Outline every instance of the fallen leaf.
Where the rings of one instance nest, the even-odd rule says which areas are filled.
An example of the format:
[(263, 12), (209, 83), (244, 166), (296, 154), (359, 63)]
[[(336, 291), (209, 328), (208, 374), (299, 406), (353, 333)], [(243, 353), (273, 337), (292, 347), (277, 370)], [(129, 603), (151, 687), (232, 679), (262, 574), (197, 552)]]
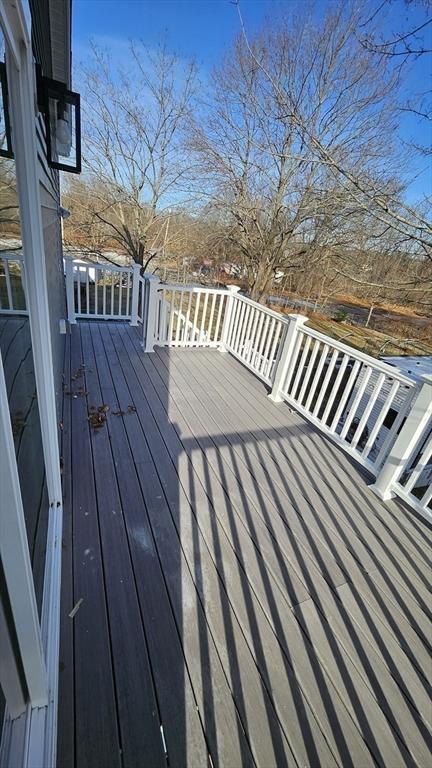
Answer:
[(83, 598), (80, 598), (75, 605), (69, 614), (68, 613), (70, 619), (74, 618), (74, 617), (78, 611), (83, 601)]

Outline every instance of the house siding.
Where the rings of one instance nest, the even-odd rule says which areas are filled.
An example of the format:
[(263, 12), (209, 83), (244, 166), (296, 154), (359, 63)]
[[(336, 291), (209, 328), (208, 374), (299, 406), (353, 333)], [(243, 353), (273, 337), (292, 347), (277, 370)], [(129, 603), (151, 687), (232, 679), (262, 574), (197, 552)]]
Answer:
[(43, 120), (40, 116), (37, 125), (38, 149), (38, 157), (40, 172), (40, 194), (45, 256), (52, 347), (54, 379), (55, 383), (57, 413), (60, 414), (64, 352), (64, 336), (60, 332), (59, 320), (66, 317), (66, 306), (63, 261), (61, 222), (58, 212), (60, 193), (59, 173), (48, 166), (46, 155), (45, 133)]

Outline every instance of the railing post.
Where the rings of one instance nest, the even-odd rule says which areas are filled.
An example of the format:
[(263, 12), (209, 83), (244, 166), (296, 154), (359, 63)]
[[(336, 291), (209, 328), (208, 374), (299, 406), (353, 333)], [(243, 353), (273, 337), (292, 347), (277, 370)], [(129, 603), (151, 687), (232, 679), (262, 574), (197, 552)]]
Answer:
[(73, 257), (66, 256), (65, 259), (66, 285), (67, 313), (69, 323), (76, 324), (75, 308), (74, 285), (74, 270)]
[(143, 318), (143, 325), (145, 325), (146, 333), (144, 351), (149, 353), (154, 351), (154, 345), (156, 340), (155, 333), (158, 305), (158, 290), (161, 284), (159, 278), (155, 275), (150, 274), (145, 276), (148, 283), (147, 318)]
[(286, 327), (284, 336), (281, 342), (273, 376), (273, 384), (271, 392), (269, 394), (269, 398), (277, 403), (282, 402), (281, 390), (287, 376), (298, 334), (300, 330), (308, 319), (305, 315), (288, 314), (289, 323)]
[(226, 310), (225, 311), (220, 342), (219, 349), (225, 353), (227, 350), (227, 342), (231, 325), (231, 322), (236, 294), (240, 291), (240, 287), (235, 285), (227, 285), (228, 293)]
[(418, 394), (408, 415), (376, 479), (375, 483), (369, 486), (374, 493), (382, 500), (388, 500), (394, 496), (393, 487), (398, 480), (417, 442), (423, 433), (428, 421), (432, 418), (432, 375), (424, 375), (417, 384)]
[(131, 312), (131, 318), (130, 322), (131, 326), (138, 326), (138, 312), (139, 294), (139, 290), (140, 272), (141, 268), (140, 264), (136, 263), (133, 265), (132, 278), (132, 289)]

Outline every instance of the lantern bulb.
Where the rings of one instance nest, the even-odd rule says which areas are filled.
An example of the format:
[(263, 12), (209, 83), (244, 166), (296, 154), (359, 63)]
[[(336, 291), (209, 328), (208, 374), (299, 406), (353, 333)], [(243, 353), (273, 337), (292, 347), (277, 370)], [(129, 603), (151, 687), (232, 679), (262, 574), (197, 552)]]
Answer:
[(58, 154), (62, 156), (69, 156), (70, 152), (71, 144), (71, 135), (69, 125), (67, 121), (59, 117), (56, 122), (56, 145)]

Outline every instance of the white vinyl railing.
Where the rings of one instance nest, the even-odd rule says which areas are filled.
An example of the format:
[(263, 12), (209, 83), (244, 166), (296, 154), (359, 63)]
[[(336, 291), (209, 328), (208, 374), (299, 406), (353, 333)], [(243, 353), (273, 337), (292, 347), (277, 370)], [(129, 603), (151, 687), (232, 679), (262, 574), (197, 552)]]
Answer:
[(247, 298), (236, 293), (232, 301), (232, 309), (230, 323), (225, 342), (226, 349), (239, 359), (265, 381), (270, 383), (282, 338), (288, 321), (281, 315)]
[(206, 288), (199, 286), (164, 285), (153, 276), (145, 276), (148, 287), (148, 322), (144, 330), (146, 351), (152, 351), (154, 345), (186, 347), (217, 347), (221, 345), (227, 306), (229, 296), (227, 290)]
[[(280, 383), (279, 395), (308, 418), (375, 474), (386, 458), (388, 448), (394, 441), (415, 390), (415, 382), (395, 368), (300, 324), (284, 378)], [(398, 414), (390, 425), (396, 405)]]
[(143, 324), (143, 345), (146, 352), (152, 352), (155, 345), (182, 347), (217, 347), (227, 350), (271, 387), (270, 397), (276, 402), (286, 401), (370, 471), (377, 479), (371, 487), (380, 498), (386, 500), (396, 494), (432, 520), (432, 376), (416, 382), (393, 366), (369, 356), (306, 326), (307, 317), (297, 315), (284, 316), (239, 294), (238, 287), (228, 285), (228, 290), (161, 283), (155, 275), (140, 275), (139, 267), (119, 268), (104, 265), (67, 262), (67, 294), (73, 322), (78, 318), (128, 319), (133, 324)]
[[(66, 256), (65, 262), (67, 299), (68, 303), (68, 318), (71, 323), (81, 318), (91, 318), (111, 320), (121, 320), (132, 319), (132, 309), (133, 286), (135, 282), (137, 298), (139, 290), (139, 264), (132, 267), (123, 267), (93, 262), (83, 262)], [(136, 316), (138, 306), (134, 309)]]
[(406, 461), (395, 483), (395, 492), (413, 506), (420, 510), (427, 510), (432, 498), (432, 429), (429, 424), (429, 427), (421, 437), (416, 447)]
[(0, 314), (15, 314), (24, 315), (28, 314), (26, 305), (25, 290), (24, 263), (22, 256), (17, 256), (11, 253), (0, 253)]

